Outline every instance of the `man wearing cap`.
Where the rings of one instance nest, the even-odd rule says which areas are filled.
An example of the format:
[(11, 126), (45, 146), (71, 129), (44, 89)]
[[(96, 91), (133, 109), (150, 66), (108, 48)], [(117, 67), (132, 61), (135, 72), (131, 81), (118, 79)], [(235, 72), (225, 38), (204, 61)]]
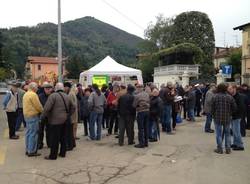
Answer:
[(65, 157), (66, 155), (66, 134), (65, 136), (66, 130), (66, 124), (71, 122), (67, 121), (70, 120), (70, 116), (74, 113), (75, 109), (69, 98), (67, 94), (64, 93), (64, 87), (62, 83), (57, 83), (55, 87), (55, 93), (51, 94), (48, 98), (48, 99), (44, 107), (44, 111), (41, 117), (42, 117), (43, 120), (46, 116), (50, 125), (49, 129), (50, 133), (49, 132), (51, 142), (50, 143), (50, 155), (45, 157), (46, 160), (56, 160), (58, 155), (59, 146), (60, 144), (60, 149), (59, 156), (61, 157)]
[(17, 83), (15, 82), (13, 82), (9, 85), (11, 85), (11, 89), (10, 90), (5, 96), (3, 100), (3, 108), (6, 112), (7, 116), (9, 131), (9, 138), (12, 139), (19, 139), (19, 135), (18, 137), (15, 133), (16, 122), (17, 116)]
[(150, 103), (150, 99), (149, 94), (144, 91), (143, 86), (144, 85), (139, 84), (135, 87), (137, 88), (137, 93), (135, 96), (134, 102), (133, 103), (133, 107), (136, 108), (137, 115), (138, 131), (138, 136), (139, 144), (135, 145), (136, 148), (141, 148), (148, 147), (148, 131), (149, 117)]
[[(38, 146), (38, 149), (42, 149), (43, 147), (44, 131), (45, 129), (46, 135), (46, 142), (48, 147), (50, 147), (49, 134), (49, 125), (48, 120), (49, 119), (45, 118), (41, 121), (39, 128)], [(44, 107), (47, 100), (49, 96), (53, 91), (53, 87), (50, 83), (46, 82), (44, 82), (42, 86), (43, 90), (39, 95), (39, 99), (43, 107)]]

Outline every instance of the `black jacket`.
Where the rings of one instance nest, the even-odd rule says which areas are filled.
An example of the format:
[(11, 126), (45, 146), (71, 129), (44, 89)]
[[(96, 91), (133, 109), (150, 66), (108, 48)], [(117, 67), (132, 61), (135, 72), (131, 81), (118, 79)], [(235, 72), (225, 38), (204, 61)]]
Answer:
[(119, 98), (118, 102), (117, 111), (118, 109), (118, 114), (123, 117), (126, 116), (135, 116), (136, 114), (136, 109), (133, 107), (134, 97), (131, 93), (128, 93), (124, 95)]
[(164, 105), (172, 105), (174, 101), (174, 95), (171, 95), (171, 89), (167, 87), (166, 87), (160, 90), (160, 97), (163, 102)]
[(246, 97), (246, 102), (249, 109), (250, 107), (250, 90), (243, 90), (242, 92)]
[(162, 102), (161, 98), (157, 96), (153, 96), (152, 98), (151, 96), (150, 103), (150, 117), (156, 118), (159, 117), (162, 110)]
[(202, 89), (197, 89), (195, 90), (196, 100), (196, 105), (198, 105), (202, 102), (201, 101), (203, 94), (201, 90)]
[(232, 115), (232, 119), (240, 119), (244, 116), (244, 112), (246, 107), (244, 101), (244, 96), (238, 93), (236, 93), (233, 97), (237, 106), (236, 111), (234, 111)]
[(82, 96), (80, 102), (79, 100), (80, 106), (80, 116), (81, 120), (84, 120), (84, 118), (89, 116), (90, 112), (89, 104), (88, 101), (89, 97), (87, 96)]
[(196, 104), (196, 94), (194, 90), (192, 90), (188, 92), (186, 98), (186, 108), (189, 109), (194, 109)]
[(43, 107), (44, 107), (46, 102), (48, 98), (48, 95), (45, 94), (45, 92), (41, 92), (39, 95), (39, 99)]

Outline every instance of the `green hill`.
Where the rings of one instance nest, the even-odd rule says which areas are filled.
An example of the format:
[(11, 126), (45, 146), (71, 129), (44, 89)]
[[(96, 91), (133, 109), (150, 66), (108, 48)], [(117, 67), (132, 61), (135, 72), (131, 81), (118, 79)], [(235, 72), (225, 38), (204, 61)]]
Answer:
[[(111, 56), (118, 61), (124, 64), (131, 65), (135, 64), (135, 55), (139, 52), (138, 45), (143, 39), (119, 29), (113, 26), (98, 20), (92, 17), (86, 17), (66, 22), (62, 24), (63, 54), (64, 57), (68, 57), (67, 69), (71, 72), (69, 77), (77, 77), (80, 72), (81, 71), (90, 67), (97, 63), (107, 55)], [(39, 56), (57, 56), (57, 25), (52, 23), (42, 23), (32, 27), (19, 27), (8, 29), (0, 29), (2, 33), (2, 50), (3, 60), (10, 62), (17, 72), (19, 77), (23, 76), (25, 61), (28, 55)]]

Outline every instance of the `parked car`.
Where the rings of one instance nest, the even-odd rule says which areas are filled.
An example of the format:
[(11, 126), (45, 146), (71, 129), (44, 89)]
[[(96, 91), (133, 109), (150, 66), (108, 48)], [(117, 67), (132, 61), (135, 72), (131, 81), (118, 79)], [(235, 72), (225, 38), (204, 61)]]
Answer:
[(0, 82), (0, 94), (5, 94), (9, 91), (8, 86), (5, 82)]

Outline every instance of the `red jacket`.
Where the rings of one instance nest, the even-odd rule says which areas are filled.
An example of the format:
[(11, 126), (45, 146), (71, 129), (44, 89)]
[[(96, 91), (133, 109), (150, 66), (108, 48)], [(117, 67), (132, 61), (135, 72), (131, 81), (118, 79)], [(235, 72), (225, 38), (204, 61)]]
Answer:
[(117, 96), (112, 92), (110, 92), (107, 98), (107, 101), (109, 108), (114, 108), (117, 106), (113, 103), (117, 100)]

